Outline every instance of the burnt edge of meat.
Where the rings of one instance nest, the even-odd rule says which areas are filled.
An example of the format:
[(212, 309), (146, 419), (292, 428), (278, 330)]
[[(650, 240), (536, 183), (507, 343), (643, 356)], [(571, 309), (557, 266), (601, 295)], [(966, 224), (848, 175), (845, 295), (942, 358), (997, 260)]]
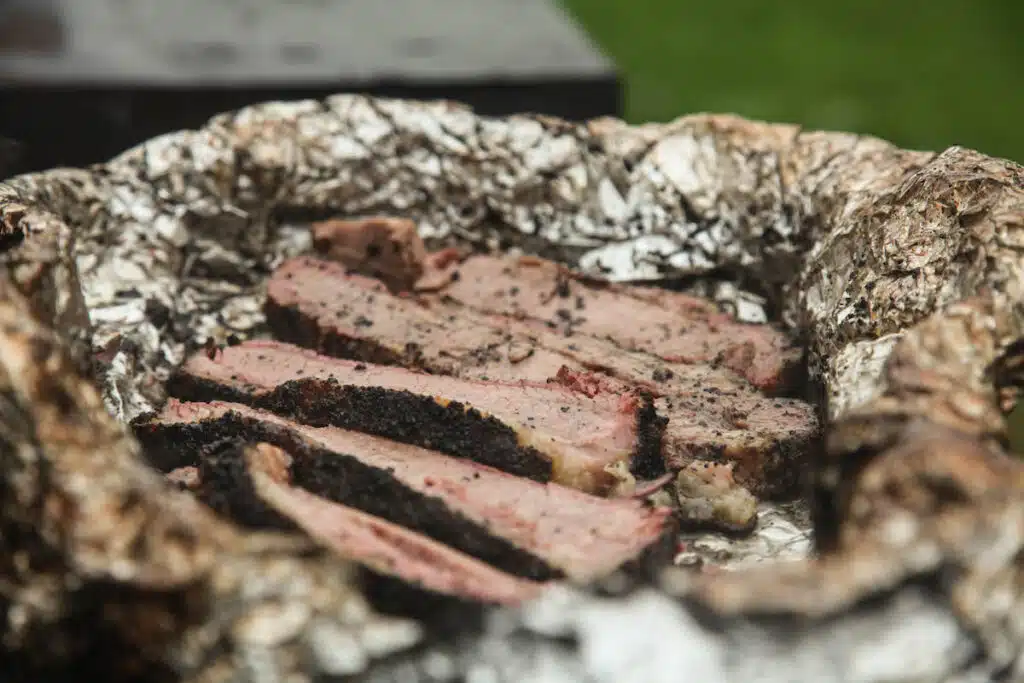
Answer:
[(817, 456), (824, 443), (824, 434), (820, 431), (809, 439), (807, 437), (791, 436), (773, 441), (770, 448), (762, 451), (763, 473), (758, 479), (766, 483), (761, 490), (753, 490), (754, 495), (778, 502), (790, 501), (805, 495), (810, 471), (808, 466)]
[(256, 444), (230, 437), (212, 441), (201, 449), (198, 460), (200, 484), (196, 494), (201, 501), (219, 514), (249, 529), (302, 532), (296, 524), (263, 502), (257, 494), (246, 466), (244, 457), (245, 447)]
[(819, 458), (825, 443), (824, 429), (820, 429), (810, 439), (793, 436), (775, 441), (770, 450), (765, 455), (765, 481), (772, 483), (769, 500), (784, 502), (807, 496), (813, 470), (809, 465)]
[[(196, 496), (219, 514), (248, 529), (267, 531), (285, 531), (304, 534), (298, 525), (263, 502), (257, 495), (245, 463), (245, 450), (258, 442), (229, 437), (212, 441), (203, 448), (198, 456), (202, 482)], [(480, 625), (484, 617), (484, 605), (458, 596), (439, 593), (414, 582), (378, 572), (360, 564), (360, 581), (374, 608), (381, 613), (414, 618), (429, 624), (432, 643)]]
[(637, 414), (637, 441), (636, 452), (630, 464), (630, 470), (633, 475), (639, 478), (648, 480), (655, 479), (665, 473), (667, 469), (662, 453), (662, 445), (664, 432), (668, 422), (668, 418), (658, 414), (654, 405), (653, 397), (647, 392), (637, 392), (641, 404)]
[(783, 330), (787, 336), (796, 359), (792, 362), (786, 364), (780, 374), (779, 383), (773, 390), (762, 392), (769, 397), (784, 397), (796, 399), (816, 405), (822, 405), (815, 402), (815, 388), (810, 374), (809, 349), (806, 341), (800, 337), (792, 335), (789, 330)]
[(268, 296), (264, 305), (264, 313), (268, 327), (273, 333), (275, 339), (318, 351), (329, 356), (384, 365), (394, 365), (412, 368), (422, 369), (416, 361), (417, 350), (413, 345), (399, 352), (367, 339), (345, 336), (335, 332), (321, 329), (316, 319), (303, 314), (297, 306), (286, 306), (278, 304), (273, 298)]
[[(246, 404), (278, 414), (308, 425), (319, 427), (330, 426), (360, 431), (477, 462), (519, 476), (542, 482), (551, 481), (553, 463), (533, 447), (521, 445), (514, 430), (496, 418), (481, 413), (470, 406), (454, 401), (444, 405), (430, 397), (403, 390), (340, 384), (336, 379), (302, 378), (288, 381), (259, 396), (185, 373), (177, 373), (168, 390), (179, 398), (196, 401), (224, 400)], [(649, 449), (648, 440), (658, 438), (645, 430), (640, 434), (641, 442)]]
[(486, 605), (457, 596), (438, 593), (411, 582), (364, 568), (360, 575), (364, 593), (374, 608), (382, 614), (415, 619), (429, 625), (429, 643), (434, 644), (456, 638), (459, 634), (479, 632), (484, 626), (487, 613)]
[(152, 422), (153, 415), (141, 416), (133, 424), (135, 434), (154, 464), (166, 471), (178, 466), (195, 465), (196, 456), (210, 444), (227, 438), (240, 442), (266, 442), (283, 449), (294, 457), (291, 471), (294, 485), (327, 499), (367, 512), (424, 534), (512, 574), (535, 580), (562, 579), (563, 573), (506, 540), (490, 535), (487, 530), (459, 513), (448, 508), (442, 500), (410, 489), (387, 471), (365, 464), (356, 457), (313, 446), (283, 427), (233, 413), (228, 413), (216, 419), (193, 423), (161, 424)]

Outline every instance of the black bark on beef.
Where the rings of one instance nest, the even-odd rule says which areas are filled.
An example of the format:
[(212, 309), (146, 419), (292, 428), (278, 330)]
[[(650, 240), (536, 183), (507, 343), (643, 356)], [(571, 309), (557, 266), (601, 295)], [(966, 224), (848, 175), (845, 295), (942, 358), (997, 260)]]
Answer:
[(508, 572), (537, 580), (570, 575), (583, 581), (622, 566), (639, 568), (669, 562), (673, 548), (673, 523), (667, 509), (653, 510), (634, 500), (600, 498), (553, 484), (541, 484), (466, 461), (371, 436), (332, 428), (315, 428), (237, 404), (170, 403), (160, 415), (143, 417), (133, 424), (137, 436), (158, 468), (165, 470), (192, 463), (208, 444), (231, 438), (240, 441), (262, 441), (283, 449), (293, 456), (292, 483), (314, 494), (416, 530)]
[(511, 573), (538, 580), (560, 578), (563, 574), (544, 562), (504, 540), (491, 535), (466, 518), (451, 510), (439, 499), (425, 496), (406, 488), (388, 473), (366, 467), (356, 459), (311, 452), (308, 457), (297, 458), (292, 471), (296, 484), (316, 494), (386, 518), (407, 527), (415, 529)]
[(206, 421), (201, 424), (147, 425), (144, 416), (137, 421), (135, 432), (146, 451), (162, 470), (170, 462), (186, 463), (216, 442), (266, 442), (283, 449), (293, 455), (292, 475), (294, 484), (324, 498), (373, 514), (424, 534), (511, 573), (538, 580), (557, 578), (561, 575), (541, 560), (505, 541), (492, 535), (461, 515), (451, 510), (440, 500), (409, 489), (388, 472), (368, 465), (354, 457), (311, 447), (290, 430), (230, 413), (215, 421)]
[(211, 441), (200, 450), (197, 464), (200, 475), (200, 483), (196, 496), (217, 513), (232, 520), (244, 528), (298, 532), (298, 527), (290, 520), (269, 507), (258, 496), (254, 488), (242, 455), (248, 443), (232, 437)]
[(603, 493), (616, 479), (603, 468), (628, 453), (633, 472), (642, 478), (653, 478), (665, 472), (660, 443), (666, 421), (658, 416), (651, 399), (636, 392), (609, 390), (594, 396), (559, 384), (528, 382), (507, 383), (431, 375), (400, 368), (332, 358), (287, 343), (258, 340), (225, 349), (211, 357), (196, 353), (175, 374), (167, 386), (171, 395), (188, 400), (225, 400), (262, 408), (313, 426), (334, 426), (369, 433), (475, 461), (518, 475), (541, 481), (553, 480), (588, 492)]
[[(245, 451), (256, 443), (227, 438), (210, 442), (200, 453), (201, 484), (196, 496), (217, 512), (245, 528), (256, 530), (304, 533), (294, 521), (270, 507), (256, 492), (245, 462)], [(360, 580), (364, 591), (374, 608), (381, 613), (414, 618), (429, 624), (433, 638), (442, 638), (479, 626), (484, 616), (483, 603), (456, 594), (439, 592), (401, 578), (402, 567), (393, 567), (391, 575), (360, 564)], [(358, 548), (352, 548), (354, 554), (347, 558), (360, 563)]]
[(440, 403), (432, 397), (378, 387), (343, 385), (332, 379), (324, 380), (309, 378), (289, 381), (268, 392), (259, 393), (219, 383), (209, 379), (179, 372), (168, 386), (170, 395), (184, 400), (237, 402), (273, 412), (312, 426), (332, 426), (360, 431), (476, 461), (516, 475), (543, 482), (551, 480), (552, 462), (532, 447), (519, 444), (516, 431), (499, 420), (458, 402)]

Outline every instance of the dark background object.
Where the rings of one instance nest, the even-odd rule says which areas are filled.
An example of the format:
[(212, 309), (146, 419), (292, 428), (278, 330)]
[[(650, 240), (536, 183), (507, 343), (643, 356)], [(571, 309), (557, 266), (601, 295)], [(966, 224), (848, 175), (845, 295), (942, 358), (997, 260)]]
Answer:
[(162, 133), (199, 126), (212, 115), (264, 100), (318, 98), (342, 91), (410, 98), (445, 98), (465, 102), (485, 114), (536, 112), (576, 119), (622, 114), (621, 86), (615, 68), (559, 8), (545, 0), (178, 0), (0, 0), (0, 134), (22, 143), (18, 172), (103, 161), (135, 144)]

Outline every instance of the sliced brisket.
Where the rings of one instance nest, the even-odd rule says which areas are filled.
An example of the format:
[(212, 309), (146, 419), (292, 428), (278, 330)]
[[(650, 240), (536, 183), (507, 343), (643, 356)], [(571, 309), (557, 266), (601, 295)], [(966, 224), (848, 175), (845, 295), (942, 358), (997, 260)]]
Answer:
[(581, 582), (599, 577), (643, 556), (663, 558), (672, 550), (669, 510), (650, 507), (631, 499), (603, 499), (555, 484), (544, 484), (514, 476), (476, 463), (359, 432), (302, 425), (265, 411), (228, 403), (181, 403), (172, 399), (160, 414), (136, 422), (136, 433), (161, 470), (189, 464), (203, 447), (226, 438), (266, 442), (287, 450), (295, 459), (290, 471), (295, 485), (321, 496), (406, 526), (509, 572), (540, 579), (564, 575)]
[(540, 592), (540, 584), (517, 578), (417, 533), (355, 509), (326, 499), (291, 484), (291, 458), (285, 451), (266, 443), (248, 443), (232, 439), (214, 443), (204, 450), (201, 465), (204, 476), (199, 495), (219, 512), (248, 527), (266, 529), (298, 529), (342, 557), (358, 563), (378, 575), (396, 579), (430, 592), (485, 604), (516, 604), (534, 597)]
[(783, 388), (801, 362), (801, 353), (783, 334), (766, 325), (742, 324), (716, 309), (712, 303), (668, 290), (598, 283), (577, 277), (557, 263), (532, 257), (473, 255), (461, 264), (458, 275), (444, 290), (445, 295), (476, 310), (542, 320), (553, 329), (608, 339), (626, 349), (655, 354), (667, 360), (685, 363), (716, 363), (733, 370), (761, 389), (771, 391)]
[[(662, 441), (664, 463), (671, 469), (677, 469), (696, 458), (736, 462), (736, 479), (760, 496), (777, 497), (797, 493), (801, 464), (817, 442), (820, 431), (816, 409), (807, 402), (787, 397), (768, 397), (728, 370), (704, 364), (673, 363), (647, 354), (619, 349), (609, 341), (581, 335), (565, 336), (536, 321), (464, 311), (461, 317), (465, 320), (498, 327), (520, 335), (530, 335), (537, 347), (564, 353), (588, 373), (603, 373), (614, 380), (602, 385), (614, 391), (623, 391), (636, 386), (659, 398), (655, 402), (658, 415), (668, 420)], [(575, 385), (564, 380), (575, 376), (572, 364), (568, 364), (554, 377), (564, 384)], [(436, 307), (451, 310), (458, 305), (438, 302)]]
[(304, 256), (288, 260), (277, 269), (269, 281), (265, 310), (268, 323), (278, 339), (318, 350), (332, 356), (425, 370), (431, 373), (488, 380), (514, 382), (527, 377), (552, 378), (567, 361), (566, 356), (538, 348), (529, 339), (516, 337), (498, 329), (467, 324), (456, 315), (440, 316), (412, 298), (392, 295), (381, 282), (347, 272), (342, 265)]
[[(790, 398), (767, 398), (731, 370), (706, 363), (672, 362), (647, 353), (624, 350), (610, 340), (552, 328), (540, 319), (482, 313), (440, 296), (403, 297), (392, 295), (378, 282), (346, 273), (343, 267), (306, 256), (286, 261), (270, 280), (266, 315), (277, 337), (338, 356), (391, 363), (464, 378), (543, 381), (597, 372), (608, 376), (600, 385), (616, 393), (639, 387), (661, 397), (657, 412), (669, 422), (662, 440), (666, 464), (676, 468), (695, 458), (737, 458), (736, 479), (759, 495), (780, 496), (792, 494), (802, 460), (816, 440), (820, 428), (812, 405)], [(675, 293), (640, 289), (635, 299), (644, 305), (697, 301)], [(766, 345), (782, 343), (774, 331), (729, 323), (734, 330), (760, 329)], [(642, 476), (654, 476), (656, 467), (635, 470)], [(619, 301), (633, 301), (613, 288), (609, 289)], [(708, 304), (696, 302), (689, 309), (709, 311)]]
[(256, 473), (253, 478), (255, 488), (262, 501), (293, 521), (313, 538), (342, 556), (365, 565), (379, 573), (392, 575), (408, 583), (435, 591), (485, 603), (516, 604), (538, 596), (540, 586), (514, 577), (491, 566), (412, 531), (379, 518), (314, 495), (302, 489), (275, 482), (265, 475)]
[(743, 391), (719, 392), (713, 389), (703, 389), (687, 395), (682, 394), (656, 399), (655, 404), (658, 414), (669, 417), (663, 437), (665, 463), (669, 470), (675, 471), (696, 459), (734, 463), (736, 480), (760, 497), (775, 498), (799, 495), (808, 455), (819, 445), (820, 433), (814, 407), (798, 400), (765, 397)]
[(251, 340), (213, 354), (199, 353), (188, 360), (168, 385), (173, 396), (193, 400), (229, 400), (260, 407), (314, 426), (334, 426), (353, 429), (471, 459), (512, 473), (544, 481), (550, 480), (588, 492), (605, 493), (617, 482), (610, 470), (619, 462), (658, 462), (663, 421), (657, 420), (651, 402), (632, 393), (588, 395), (556, 384), (483, 382), (416, 372), (398, 367), (335, 359), (285, 343)]

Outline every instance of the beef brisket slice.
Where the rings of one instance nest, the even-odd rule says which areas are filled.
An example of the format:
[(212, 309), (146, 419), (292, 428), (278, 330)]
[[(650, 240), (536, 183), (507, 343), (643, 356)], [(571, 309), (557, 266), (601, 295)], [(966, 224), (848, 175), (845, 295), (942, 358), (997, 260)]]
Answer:
[(589, 396), (556, 384), (484, 382), (415, 372), (402, 368), (335, 359), (282, 342), (251, 341), (219, 351), (213, 358), (202, 352), (189, 359), (168, 385), (174, 396), (194, 400), (232, 400), (270, 410), (313, 426), (333, 426), (362, 431), (470, 459), (513, 473), (544, 481), (549, 480), (592, 493), (606, 492), (616, 481), (606, 468), (620, 462), (658, 461), (663, 422), (657, 419), (651, 401), (632, 394)]
[(582, 581), (594, 579), (653, 551), (661, 559), (671, 543), (671, 524), (669, 510), (649, 507), (632, 499), (604, 499), (554, 484), (544, 484), (507, 474), (484, 465), (362, 433), (332, 427), (318, 428), (300, 424), (265, 411), (230, 403), (182, 403), (172, 399), (159, 414), (136, 422), (135, 433), (162, 470), (186, 463), (207, 444), (226, 438), (267, 442), (286, 450), (296, 458), (291, 469), (294, 484), (313, 493), (416, 530), (504, 570), (531, 578), (543, 579), (563, 575)]
[(539, 594), (540, 585), (513, 576), (417, 533), (377, 517), (320, 497), (292, 485), (290, 473), (291, 458), (284, 450), (265, 443), (251, 443), (229, 439), (211, 444), (202, 453), (203, 480), (200, 486), (200, 497), (220, 513), (249, 528), (299, 530), (342, 557), (354, 561), (379, 576), (390, 577), (432, 593), (488, 604), (517, 604)]
[[(443, 311), (469, 323), (493, 326), (532, 340), (534, 346), (563, 354), (574, 362), (564, 366), (555, 379), (570, 385), (577, 372), (573, 367), (584, 367), (584, 373), (602, 373), (612, 380), (599, 383), (615, 392), (638, 388), (659, 398), (655, 403), (658, 415), (668, 420), (662, 439), (664, 464), (674, 470), (699, 457), (736, 462), (736, 479), (762, 497), (788, 497), (796, 492), (797, 477), (807, 456), (817, 444), (821, 430), (814, 405), (794, 398), (766, 396), (742, 378), (725, 368), (672, 362), (644, 353), (620, 349), (607, 340), (552, 330), (540, 321), (499, 315), (483, 315), (448, 301), (433, 300), (434, 311)], [(653, 476), (658, 473), (649, 468), (643, 476)], [(594, 385), (593, 376), (582, 381)]]
[(390, 288), (397, 291), (409, 291), (423, 275), (428, 261), (428, 253), (413, 221), (406, 219), (386, 217), (379, 217), (350, 220), (328, 220), (312, 224), (313, 245), (315, 249), (332, 260), (341, 263), (351, 270), (369, 275), (383, 282)]
[(528, 339), (517, 338), (498, 329), (470, 324), (453, 316), (443, 318), (412, 298), (392, 295), (380, 281), (347, 272), (342, 265), (301, 255), (284, 262), (269, 279), (265, 311), (268, 324), (277, 338), (333, 356), (387, 365), (398, 365), (444, 375), (512, 382), (526, 377), (541, 378), (553, 377), (568, 360), (564, 355), (536, 348)]
[(459, 269), (459, 275), (444, 289), (444, 293), (459, 302), (478, 310), (541, 320), (553, 328), (608, 339), (626, 349), (648, 352), (666, 359), (688, 363), (718, 363), (738, 373), (760, 389), (774, 391), (785, 387), (801, 365), (801, 353), (782, 333), (766, 325), (742, 324), (716, 309), (712, 303), (669, 290), (598, 283), (575, 276), (559, 264), (533, 257), (475, 255), (468, 258)]
[(340, 505), (302, 489), (273, 481), (265, 475), (257, 473), (253, 479), (257, 493), (262, 501), (293, 521), (313, 538), (342, 556), (361, 563), (380, 574), (391, 575), (413, 585), (436, 592), (487, 603), (511, 605), (536, 597), (539, 593), (539, 585), (512, 576), (478, 560), (405, 528), (347, 506)]

